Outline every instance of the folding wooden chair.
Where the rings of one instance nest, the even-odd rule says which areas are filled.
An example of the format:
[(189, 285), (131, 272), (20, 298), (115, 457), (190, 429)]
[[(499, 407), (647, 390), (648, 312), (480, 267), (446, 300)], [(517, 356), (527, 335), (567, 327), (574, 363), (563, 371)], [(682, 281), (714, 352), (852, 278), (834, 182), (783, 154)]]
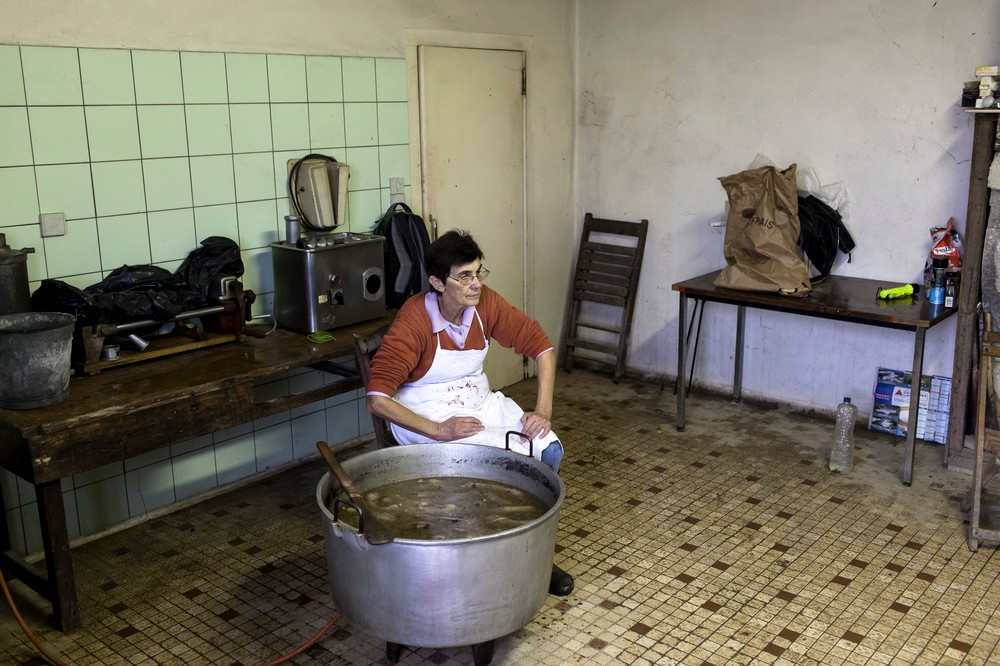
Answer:
[[(648, 224), (644, 218), (640, 223), (596, 218), (587, 212), (578, 255), (568, 318), (563, 339), (564, 363), (567, 372), (573, 371), (574, 357), (611, 368), (615, 383), (624, 375), (628, 343)], [(617, 337), (609, 342), (600, 339), (601, 334), (610, 333)], [(581, 335), (585, 329), (592, 332), (588, 335)], [(579, 354), (580, 349), (591, 353)]]

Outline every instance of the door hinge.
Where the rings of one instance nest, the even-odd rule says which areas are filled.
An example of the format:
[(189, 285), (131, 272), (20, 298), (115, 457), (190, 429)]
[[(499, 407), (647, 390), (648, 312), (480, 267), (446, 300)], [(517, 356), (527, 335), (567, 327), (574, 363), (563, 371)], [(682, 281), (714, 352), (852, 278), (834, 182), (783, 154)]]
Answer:
[(522, 66), (521, 89), (521, 94), (526, 96), (526, 68)]

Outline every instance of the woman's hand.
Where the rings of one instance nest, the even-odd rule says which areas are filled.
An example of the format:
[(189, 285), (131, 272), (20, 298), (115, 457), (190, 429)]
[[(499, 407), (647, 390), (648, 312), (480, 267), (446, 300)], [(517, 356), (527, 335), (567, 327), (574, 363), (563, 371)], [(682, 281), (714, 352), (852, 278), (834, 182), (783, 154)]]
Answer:
[(375, 395), (369, 395), (366, 400), (368, 411), (378, 416), (426, 437), (426, 441), (452, 441), (472, 436), (484, 430), (484, 426), (479, 419), (469, 416), (457, 416), (449, 418), (443, 422), (438, 422), (419, 415), (392, 399), (385, 396)]
[(480, 420), (474, 417), (466, 416), (454, 416), (438, 424), (438, 434), (435, 438), (440, 441), (452, 441), (472, 436), (484, 430), (484, 426)]
[(550, 415), (539, 411), (527, 412), (521, 417), (522, 432), (530, 438), (535, 439), (543, 437), (549, 433), (551, 429)]

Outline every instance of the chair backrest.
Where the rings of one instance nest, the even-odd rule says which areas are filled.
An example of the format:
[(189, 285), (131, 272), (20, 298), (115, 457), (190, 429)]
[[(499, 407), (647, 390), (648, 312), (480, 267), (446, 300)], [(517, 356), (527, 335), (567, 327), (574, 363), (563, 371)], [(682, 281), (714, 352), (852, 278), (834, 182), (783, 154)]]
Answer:
[[(366, 336), (354, 335), (354, 350), (358, 369), (365, 388), (369, 385), (371, 361), (381, 344), (388, 326), (385, 326)], [(377, 446), (381, 448), (397, 445), (390, 428), (388, 421), (374, 414), (371, 414)]]

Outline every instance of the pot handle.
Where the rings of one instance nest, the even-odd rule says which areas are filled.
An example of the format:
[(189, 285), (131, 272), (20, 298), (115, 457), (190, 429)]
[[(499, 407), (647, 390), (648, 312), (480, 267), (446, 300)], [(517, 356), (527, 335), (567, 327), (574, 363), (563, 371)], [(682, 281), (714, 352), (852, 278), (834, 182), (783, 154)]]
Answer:
[(533, 443), (532, 439), (525, 434), (517, 431), (512, 430), (506, 432), (505, 439), (505, 448), (507, 451), (511, 451), (510, 442), (510, 435), (516, 435), (527, 440), (529, 445), (529, 457), (533, 457)]
[(360, 506), (349, 500), (339, 498), (335, 498), (333, 504), (333, 516), (334, 522), (339, 522), (339, 509), (341, 504), (346, 505), (354, 509), (358, 516), (358, 530), (359, 534), (364, 534), (364, 513)]

